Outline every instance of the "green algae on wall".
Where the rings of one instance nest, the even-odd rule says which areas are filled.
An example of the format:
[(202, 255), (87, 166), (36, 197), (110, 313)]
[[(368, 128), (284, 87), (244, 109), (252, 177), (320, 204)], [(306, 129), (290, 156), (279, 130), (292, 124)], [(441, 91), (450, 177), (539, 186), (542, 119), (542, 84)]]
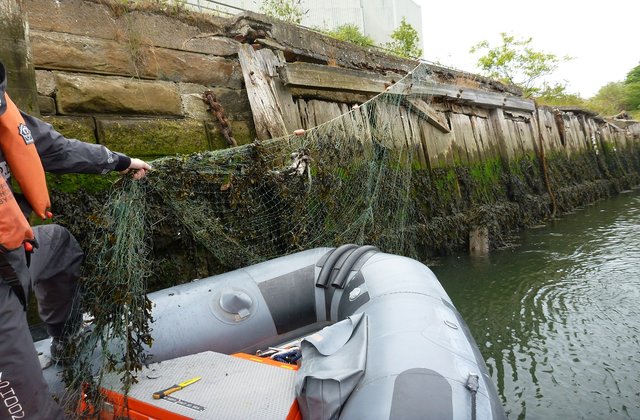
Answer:
[(76, 139), (90, 143), (96, 143), (95, 132), (96, 127), (94, 119), (91, 117), (79, 117), (57, 116), (42, 116), (41, 119), (46, 122), (52, 125), (54, 129), (60, 133), (65, 137), (69, 139)]
[[(69, 193), (73, 193), (81, 191), (85, 194), (94, 194), (107, 190), (118, 176), (112, 175), (95, 175), (73, 174), (56, 175), (47, 173), (47, 182), (53, 196), (60, 192)], [(68, 139), (75, 139), (90, 143), (95, 143), (95, 120), (91, 117), (44, 116), (43, 115), (42, 120), (52, 125), (54, 129)]]
[(99, 142), (114, 151), (120, 152), (133, 157), (138, 157), (181, 154), (187, 154), (197, 151), (208, 150), (210, 147), (205, 130), (203, 121), (187, 120), (125, 119), (115, 119), (97, 118), (97, 130)]
[(112, 173), (107, 175), (81, 174), (69, 174), (59, 175), (47, 174), (47, 183), (50, 189), (51, 190), (57, 192), (73, 193), (80, 191), (91, 194), (98, 193), (109, 189), (118, 178), (117, 174)]
[(459, 174), (459, 179), (467, 182), (463, 182), (468, 191), (465, 195), (465, 200), (472, 205), (477, 205), (490, 204), (502, 199), (506, 196), (506, 189), (503, 183), (503, 178), (505, 174), (501, 159), (498, 157), (470, 164), (468, 168), (459, 168), (459, 173), (464, 173), (464, 178)]
[[(232, 134), (238, 146), (252, 143), (256, 137), (255, 130), (251, 122), (239, 120), (241, 121), (230, 121), (229, 124)], [(206, 121), (205, 124), (205, 128), (211, 151), (230, 147), (230, 145), (224, 136), (221, 131), (220, 124), (216, 122)]]
[[(163, 156), (181, 154), (187, 154), (230, 147), (215, 123), (186, 119), (117, 119), (97, 118), (97, 130), (99, 142), (112, 150), (136, 157)], [(254, 132), (249, 124), (243, 121), (230, 123), (234, 137), (238, 144), (247, 144), (253, 141)]]

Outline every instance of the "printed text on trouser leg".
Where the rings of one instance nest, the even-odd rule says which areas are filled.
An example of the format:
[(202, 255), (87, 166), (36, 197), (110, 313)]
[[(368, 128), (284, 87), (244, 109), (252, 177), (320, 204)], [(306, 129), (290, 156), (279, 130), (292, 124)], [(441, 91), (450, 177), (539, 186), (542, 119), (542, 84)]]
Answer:
[(20, 403), (18, 396), (16, 396), (13, 388), (10, 381), (1, 379), (3, 372), (0, 372), (0, 398), (3, 402), (4, 408), (0, 408), (0, 410), (4, 410), (5, 407), (11, 416), (12, 420), (21, 419), (25, 417), (24, 411)]

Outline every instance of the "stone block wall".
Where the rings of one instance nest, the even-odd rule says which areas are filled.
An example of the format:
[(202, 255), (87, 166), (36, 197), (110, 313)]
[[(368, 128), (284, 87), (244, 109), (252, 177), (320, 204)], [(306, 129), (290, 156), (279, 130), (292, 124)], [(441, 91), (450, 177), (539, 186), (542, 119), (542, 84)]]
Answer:
[(37, 112), (37, 101), (30, 46), (28, 40), (28, 24), (24, 17), (24, 11), (22, 5), (14, 0), (0, 0), (0, 58), (5, 68), (8, 84), (12, 88), (11, 97), (18, 106), (29, 112)]
[(189, 21), (173, 18), (157, 10), (127, 10), (122, 4), (74, 0), (60, 2), (49, 0), (26, 0), (23, 5), (30, 28), (29, 38), (37, 88), (37, 102), (42, 118), (53, 125), (66, 136), (103, 144), (117, 151), (144, 158), (230, 147), (221, 132), (219, 122), (202, 98), (203, 92), (212, 91), (231, 122), (232, 133), (238, 144), (250, 143), (255, 136), (250, 110), (237, 57), (238, 42), (224, 33), (229, 21), (211, 16)]

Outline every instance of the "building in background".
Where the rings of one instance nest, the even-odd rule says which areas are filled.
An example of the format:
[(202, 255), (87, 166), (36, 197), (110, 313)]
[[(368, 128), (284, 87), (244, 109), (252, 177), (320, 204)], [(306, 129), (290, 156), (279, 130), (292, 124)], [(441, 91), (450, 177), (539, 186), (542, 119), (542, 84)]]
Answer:
[[(331, 30), (346, 24), (356, 25), (362, 33), (370, 37), (379, 45), (383, 45), (391, 40), (390, 36), (400, 24), (403, 17), (417, 31), (420, 38), (420, 46), (422, 46), (422, 30), (421, 7), (413, 0), (301, 0), (300, 5), (306, 13), (301, 23), (303, 26), (325, 30)], [(222, 0), (218, 1), (202, 0), (187, 0), (187, 4), (202, 11), (213, 10), (234, 14), (242, 10), (261, 12), (262, 0)]]

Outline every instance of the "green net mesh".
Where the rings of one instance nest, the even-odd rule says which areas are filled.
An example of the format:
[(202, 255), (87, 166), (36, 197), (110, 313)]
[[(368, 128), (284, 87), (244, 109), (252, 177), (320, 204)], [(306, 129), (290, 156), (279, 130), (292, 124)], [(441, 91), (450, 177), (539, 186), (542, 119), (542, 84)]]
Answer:
[[(417, 146), (422, 142), (421, 115), (412, 111), (407, 102), (414, 85), (430, 84), (429, 67), (420, 66), (382, 93), (363, 104), (340, 104), (318, 101), (305, 101), (306, 108), (316, 107), (334, 118), (303, 133), (224, 150), (163, 158), (152, 162), (154, 169), (143, 181), (124, 180), (115, 188), (99, 220), (100, 234), (88, 252), (92, 261), (89, 275), (83, 285), (84, 305), (93, 318), (93, 328), (78, 345), (74, 364), (66, 370), (66, 381), (72, 391), (83, 387), (92, 405), (100, 410), (100, 388), (104, 375), (118, 375), (126, 392), (135, 381), (135, 372), (144, 364), (144, 348), (151, 344), (150, 307), (146, 296), (148, 280), (157, 277), (164, 266), (163, 257), (153, 251), (160, 246), (153, 240), (197, 243), (215, 268), (208, 273), (229, 270), (306, 249), (350, 243), (375, 245), (383, 251), (411, 256), (416, 254), (411, 219), (416, 218), (411, 177), (417, 164)], [(175, 279), (177, 283), (192, 279)]]

